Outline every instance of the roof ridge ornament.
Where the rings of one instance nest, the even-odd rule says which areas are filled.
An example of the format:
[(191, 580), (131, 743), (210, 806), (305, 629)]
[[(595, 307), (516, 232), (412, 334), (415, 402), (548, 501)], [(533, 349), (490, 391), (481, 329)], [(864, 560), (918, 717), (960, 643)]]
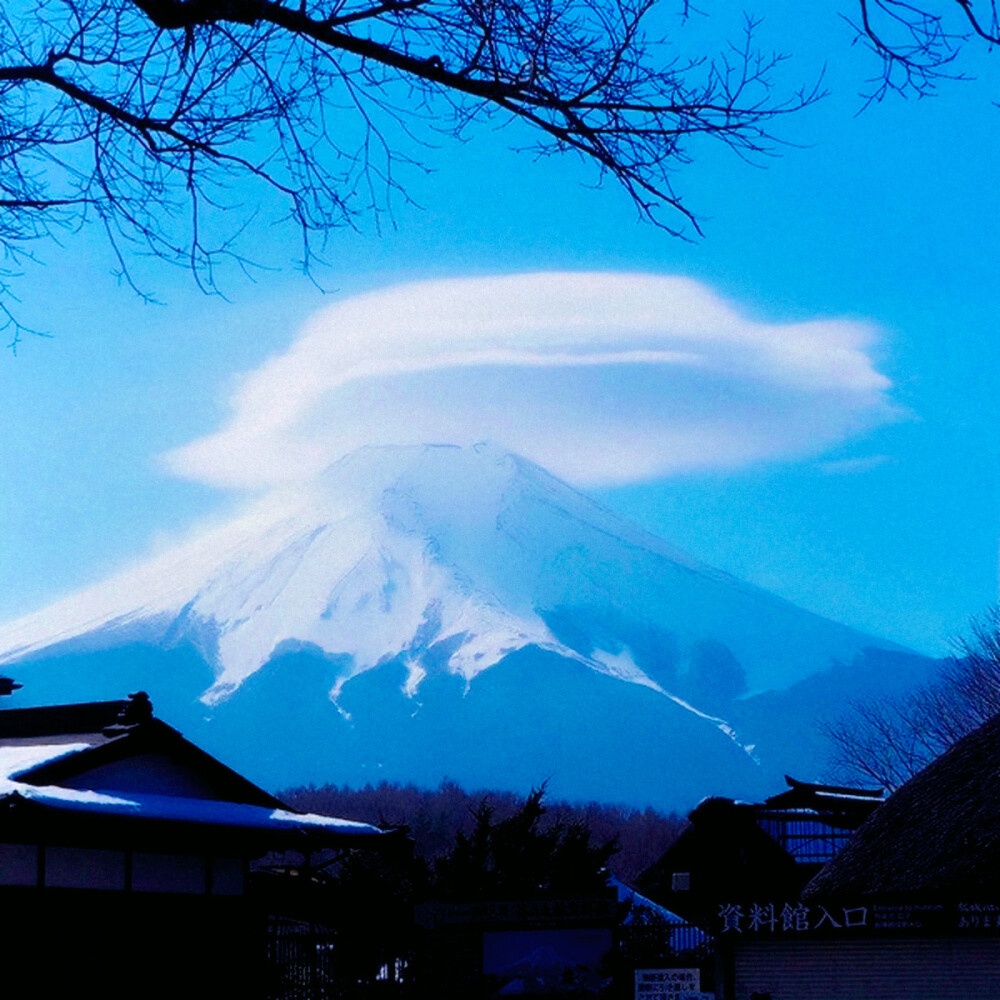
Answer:
[(153, 719), (153, 707), (149, 695), (144, 691), (140, 691), (129, 694), (128, 698), (123, 701), (115, 722), (103, 729), (104, 736), (112, 736), (124, 734)]

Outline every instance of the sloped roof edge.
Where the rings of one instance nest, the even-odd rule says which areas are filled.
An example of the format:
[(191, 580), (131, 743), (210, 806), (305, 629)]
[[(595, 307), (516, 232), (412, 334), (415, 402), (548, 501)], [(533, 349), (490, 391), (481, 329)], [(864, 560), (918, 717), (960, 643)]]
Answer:
[(388, 836), (393, 833), (365, 823), (314, 814), (297, 813), (287, 809), (175, 796), (130, 793), (126, 794), (30, 785), (8, 781), (0, 784), (0, 801), (15, 804), (19, 801), (44, 809), (146, 820), (265, 831), (274, 833), (311, 835), (323, 839), (368, 839)]
[(858, 830), (844, 850), (820, 871), (806, 887), (805, 896), (870, 896), (920, 893), (946, 895), (988, 895), (1000, 890), (1000, 717), (996, 717), (962, 739), (898, 789)]

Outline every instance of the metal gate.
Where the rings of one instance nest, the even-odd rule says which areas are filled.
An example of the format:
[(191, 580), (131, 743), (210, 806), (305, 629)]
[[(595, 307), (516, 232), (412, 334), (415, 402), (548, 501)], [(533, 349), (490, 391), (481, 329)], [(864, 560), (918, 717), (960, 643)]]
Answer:
[(401, 1000), (413, 996), (412, 981), (413, 955), (401, 943), (385, 936), (371, 933), (370, 927), (363, 933), (347, 927), (273, 916), (268, 919), (266, 952), (268, 981), (266, 995), (269, 1000)]

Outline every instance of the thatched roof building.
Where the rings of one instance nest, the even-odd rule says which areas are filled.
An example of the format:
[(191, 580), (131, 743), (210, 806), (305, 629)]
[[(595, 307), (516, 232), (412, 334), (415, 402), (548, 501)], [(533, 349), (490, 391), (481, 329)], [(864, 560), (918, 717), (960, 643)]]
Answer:
[(996, 1000), (1000, 993), (1000, 717), (972, 733), (904, 785), (868, 817), (845, 846), (807, 885), (801, 899), (790, 905), (779, 898), (737, 901), (720, 910), (717, 948), (729, 974), (722, 994), (726, 1000), (748, 1000), (762, 996), (800, 1000), (977, 1000)]
[(964, 899), (983, 899), (1000, 897), (1000, 718), (995, 718), (967, 736), (905, 784), (862, 825), (848, 845), (808, 884), (804, 896), (837, 898), (910, 897)]

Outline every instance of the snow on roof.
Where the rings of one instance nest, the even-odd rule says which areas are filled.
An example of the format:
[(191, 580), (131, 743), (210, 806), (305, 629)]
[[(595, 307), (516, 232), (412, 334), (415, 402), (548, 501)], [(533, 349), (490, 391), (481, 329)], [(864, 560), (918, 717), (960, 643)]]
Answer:
[(817, 798), (837, 800), (860, 801), (868, 803), (881, 801), (884, 796), (881, 792), (881, 790), (877, 793), (869, 793), (862, 791), (855, 793), (848, 793), (840, 791), (830, 791), (821, 790), (814, 792)]
[[(641, 894), (612, 875), (609, 879), (609, 883), (616, 892), (619, 903), (630, 903), (633, 907), (641, 907), (653, 912), (669, 924), (684, 924), (685, 920), (680, 916)], [(631, 922), (626, 917), (626, 923)]]
[(223, 801), (160, 795), (71, 789), (55, 786), (33, 786), (8, 779), (0, 779), (0, 798), (15, 796), (51, 808), (165, 821), (184, 822), (277, 832), (332, 833), (358, 837), (382, 836), (386, 832), (370, 824), (314, 814), (301, 814), (287, 810)]
[(384, 831), (368, 824), (316, 814), (301, 814), (285, 809), (219, 800), (105, 790), (72, 789), (53, 785), (38, 786), (21, 782), (18, 778), (46, 764), (91, 748), (87, 742), (46, 744), (0, 745), (0, 799), (16, 797), (56, 809), (259, 830), (335, 834), (362, 837), (382, 835)]
[(669, 929), (664, 932), (671, 948), (678, 952), (708, 944), (709, 939), (707, 935), (682, 917), (649, 899), (616, 878), (612, 876), (608, 882), (616, 892), (619, 903), (627, 903), (631, 904), (623, 922), (627, 926), (637, 923), (643, 910), (661, 919)]
[(89, 743), (67, 743), (8, 745), (0, 746), (0, 783), (8, 782), (36, 768), (59, 759), (91, 748)]
[(387, 832), (369, 824), (316, 814), (304, 814), (271, 805), (255, 805), (218, 799), (209, 799), (106, 789), (80, 789), (51, 785), (28, 784), (30, 774), (45, 765), (93, 748), (93, 742), (83, 742), (76, 733), (62, 737), (48, 737), (49, 743), (16, 738), (0, 741), (0, 800), (21, 799), (52, 809), (173, 822), (179, 822), (256, 831), (316, 834), (366, 838), (380, 836)]

